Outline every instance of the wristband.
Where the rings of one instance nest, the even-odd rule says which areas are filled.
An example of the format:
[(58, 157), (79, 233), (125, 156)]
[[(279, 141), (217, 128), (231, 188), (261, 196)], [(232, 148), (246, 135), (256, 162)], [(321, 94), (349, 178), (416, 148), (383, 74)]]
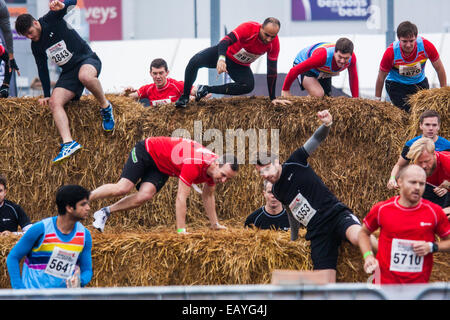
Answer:
[(431, 251), (429, 252), (433, 253), (438, 251), (438, 247), (437, 243), (433, 242), (429, 242)]
[(368, 256), (373, 255), (373, 252), (369, 250), (369, 252), (368, 250), (365, 254), (364, 252), (363, 259), (366, 259)]
[(177, 233), (182, 233), (186, 232), (186, 228), (178, 228), (177, 231)]
[(220, 55), (218, 59), (219, 60), (225, 61), (226, 59), (227, 58), (223, 55)]
[(396, 180), (396, 175), (395, 177), (394, 175), (390, 177), (390, 180)]

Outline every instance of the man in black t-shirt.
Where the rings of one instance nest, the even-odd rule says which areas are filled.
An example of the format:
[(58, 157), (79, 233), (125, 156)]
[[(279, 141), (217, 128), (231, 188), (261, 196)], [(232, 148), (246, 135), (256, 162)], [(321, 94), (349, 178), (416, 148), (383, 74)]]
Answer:
[[(307, 161), (308, 157), (316, 150), (319, 145), (328, 135), (332, 124), (332, 117), (328, 110), (317, 112), (322, 124), (308, 141), (291, 155), (286, 162), (281, 165), (276, 157), (271, 157), (266, 163), (259, 159), (256, 166), (257, 171), (265, 179), (273, 183), (272, 193), (285, 207), (288, 213), (291, 231), (291, 240), (296, 240), (298, 236), (298, 231), (301, 224), (307, 228), (306, 239), (311, 241), (311, 256), (314, 270), (321, 273), (328, 282), (335, 282), (338, 253), (341, 240), (346, 240), (358, 247), (358, 235), (361, 225), (359, 220), (345, 204), (341, 203), (325, 185), (321, 179), (310, 166)], [(373, 251), (377, 250), (376, 238), (372, 238)]]
[(271, 229), (287, 231), (290, 227), (288, 217), (286, 211), (283, 207), (280, 201), (275, 198), (272, 192), (272, 183), (264, 179), (264, 189), (263, 194), (266, 201), (266, 204), (255, 211), (248, 216), (245, 222), (244, 226), (249, 227), (254, 226), (261, 229)]
[(24, 233), (31, 227), (31, 223), (28, 217), (22, 208), (18, 205), (12, 202), (5, 199), (6, 193), (6, 178), (0, 175), (0, 236), (8, 235), (13, 232), (17, 233), (19, 225)]
[[(40, 104), (49, 106), (57, 128), (62, 139), (62, 144), (59, 154), (53, 159), (53, 163), (57, 163), (67, 158), (82, 148), (80, 144), (72, 139), (68, 118), (64, 108), (65, 104), (72, 100), (79, 100), (85, 87), (92, 93), (100, 105), (100, 113), (102, 117), (102, 126), (105, 131), (113, 131), (115, 124), (112, 105), (106, 98), (98, 77), (101, 70), (101, 62), (98, 56), (94, 53), (86, 42), (80, 36), (64, 19), (69, 8), (76, 6), (77, 0), (67, 0), (63, 2), (56, 0), (49, 3), (50, 10), (47, 14), (37, 20), (29, 14), (22, 14), (18, 16), (15, 26), (18, 33), (32, 40), (31, 47), (37, 66), (45, 97), (38, 100)], [(47, 59), (58, 65), (62, 71), (52, 93), (50, 93), (50, 80)]]

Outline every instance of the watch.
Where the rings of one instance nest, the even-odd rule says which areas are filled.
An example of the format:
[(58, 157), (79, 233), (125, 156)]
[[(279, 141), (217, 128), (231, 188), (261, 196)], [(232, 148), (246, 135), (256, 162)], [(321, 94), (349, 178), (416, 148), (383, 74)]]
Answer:
[(433, 242), (432, 245), (432, 253), (437, 252), (438, 251), (438, 247), (437, 243)]

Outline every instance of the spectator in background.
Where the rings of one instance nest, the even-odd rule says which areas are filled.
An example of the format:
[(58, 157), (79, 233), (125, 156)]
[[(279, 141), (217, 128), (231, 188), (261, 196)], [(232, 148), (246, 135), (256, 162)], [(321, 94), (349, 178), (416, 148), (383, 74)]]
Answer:
[(352, 97), (359, 97), (359, 84), (356, 57), (353, 51), (354, 47), (353, 42), (346, 38), (341, 38), (337, 40), (336, 44), (321, 42), (305, 48), (299, 52), (294, 61), (294, 67), (291, 68), (285, 79), (282, 90), (282, 96), (287, 97), (291, 96), (290, 89), (293, 82), (297, 78), (301, 89), (307, 91), (310, 96), (318, 97), (331, 96), (332, 86), (332, 77), (339, 75), (341, 71), (348, 70), (349, 77), (349, 81)]
[[(9, 63), (8, 62), (9, 68), (8, 68), (10, 74), (13, 70), (17, 71), (20, 77), (20, 73), (14, 57), (13, 37), (11, 29), (10, 20), (10, 16), (7, 5), (4, 0), (0, 0), (0, 29), (3, 35), (6, 45), (6, 52), (8, 53)], [(8, 84), (9, 86), (9, 81)]]
[[(12, 234), (21, 234), (25, 233), (32, 225), (27, 215), (20, 205), (5, 199), (7, 191), (7, 181), (4, 176), (0, 175), (0, 236), (6, 236)], [(18, 232), (19, 225), (22, 231), (21, 233)]]
[(282, 203), (275, 198), (272, 192), (272, 183), (264, 179), (263, 188), (263, 194), (266, 201), (266, 204), (252, 213), (248, 216), (245, 222), (245, 227), (250, 227), (254, 226), (261, 229), (271, 229), (287, 231), (290, 227), (288, 217), (286, 211), (283, 207)]
[[(152, 60), (150, 67), (150, 75), (153, 80), (153, 84), (144, 85), (137, 90), (131, 87), (125, 88), (124, 95), (138, 100), (146, 106), (150, 105), (154, 107), (163, 104), (172, 103), (176, 102), (183, 92), (184, 85), (184, 81), (178, 81), (168, 77), (169, 73), (167, 62), (164, 59), (159, 58)], [(191, 90), (191, 96), (195, 95), (196, 91), (195, 86)]]
[[(434, 110), (428, 110), (423, 112), (419, 118), (419, 126), (422, 132), (422, 134), (406, 142), (397, 162), (393, 168), (387, 186), (390, 189), (399, 189), (396, 180), (397, 175), (400, 169), (408, 165), (410, 161), (407, 156), (411, 146), (414, 142), (423, 137), (432, 139), (435, 145), (435, 151), (450, 151), (450, 141), (438, 135), (441, 123), (441, 118), (438, 112)], [(439, 205), (444, 208), (446, 208), (449, 197), (445, 189), (441, 190), (439, 188), (433, 187), (429, 184), (426, 184), (425, 191), (423, 197), (428, 200)], [(442, 193), (442, 196), (437, 195)]]
[(397, 28), (397, 35), (398, 39), (386, 49), (382, 59), (376, 83), (375, 96), (376, 100), (381, 100), (383, 84), (386, 80), (385, 86), (388, 94), (393, 104), (404, 111), (409, 112), (411, 107), (407, 100), (409, 96), (414, 94), (420, 90), (429, 88), (428, 80), (425, 75), (425, 65), (429, 58), (438, 76), (441, 87), (445, 87), (447, 83), (446, 73), (443, 64), (435, 47), (431, 42), (422, 37), (418, 36), (418, 30), (416, 25), (408, 21), (403, 21)]

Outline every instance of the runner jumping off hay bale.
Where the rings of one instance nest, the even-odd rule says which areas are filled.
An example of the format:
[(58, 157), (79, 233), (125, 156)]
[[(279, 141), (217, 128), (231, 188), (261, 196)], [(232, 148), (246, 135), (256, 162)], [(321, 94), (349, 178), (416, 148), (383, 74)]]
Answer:
[[(105, 131), (113, 131), (115, 124), (112, 105), (106, 98), (98, 77), (101, 70), (101, 61), (88, 45), (73, 28), (68, 25), (64, 18), (69, 8), (77, 4), (77, 0), (67, 0), (63, 2), (56, 0), (49, 3), (50, 11), (38, 20), (34, 19), (29, 13), (18, 16), (15, 26), (18, 33), (32, 40), (31, 47), (37, 66), (44, 93), (44, 98), (39, 99), (39, 103), (50, 107), (55, 123), (63, 142), (59, 154), (53, 159), (53, 163), (57, 163), (67, 158), (82, 148), (80, 144), (72, 139), (67, 115), (63, 106), (71, 100), (79, 100), (85, 87), (91, 92), (100, 104), (100, 113), (102, 117), (102, 126)], [(47, 61), (48, 57), (63, 70), (51, 95), (50, 93), (50, 81)]]
[[(336, 197), (325, 185), (321, 179), (308, 164), (307, 159), (318, 147), (323, 140), (328, 136), (332, 122), (332, 116), (328, 110), (317, 112), (322, 124), (304, 145), (292, 153), (286, 162), (282, 166), (276, 156), (271, 156), (269, 161), (265, 162), (257, 161), (256, 168), (260, 175), (273, 184), (272, 194), (287, 208), (291, 231), (291, 240), (297, 240), (300, 225), (307, 227), (306, 240), (311, 240), (311, 256), (314, 270), (323, 274), (327, 282), (336, 282), (336, 270), (340, 241), (346, 239), (354, 245), (358, 246), (358, 233), (361, 228), (360, 221), (345, 204), (341, 203)], [(377, 250), (377, 242), (373, 237), (373, 249)]]
[[(400, 195), (376, 204), (363, 220), (363, 226), (359, 234), (359, 244), (364, 260), (364, 270), (368, 273), (373, 273), (379, 266), (380, 278), (373, 280), (378, 284), (419, 283), (428, 283), (431, 274), (433, 265), (433, 253), (440, 251), (450, 251), (450, 224), (441, 208), (437, 205), (422, 198), (426, 182), (426, 173), (422, 168), (416, 165), (409, 165), (401, 170), (397, 179), (400, 191)], [(380, 228), (380, 237), (379, 250), (375, 258), (371, 248), (369, 235)], [(435, 234), (441, 238), (441, 242), (435, 243)]]
[(285, 79), (281, 94), (284, 98), (291, 96), (290, 89), (293, 82), (297, 79), (302, 90), (306, 90), (310, 96), (318, 97), (331, 96), (332, 86), (332, 77), (339, 75), (341, 71), (348, 69), (350, 89), (353, 97), (359, 97), (359, 87), (356, 57), (353, 51), (354, 47), (353, 42), (346, 38), (341, 38), (337, 40), (336, 44), (321, 42), (305, 48), (299, 52), (294, 61), (294, 67), (291, 68)]
[(225, 182), (236, 175), (239, 167), (235, 156), (226, 154), (221, 158), (197, 142), (188, 139), (165, 137), (151, 137), (137, 143), (131, 152), (122, 172), (120, 180), (114, 184), (105, 184), (94, 190), (91, 194), (90, 200), (97, 200), (112, 197), (122, 196), (128, 194), (136, 184), (138, 192), (123, 198), (117, 202), (94, 213), (94, 227), (103, 232), (107, 218), (113, 212), (131, 209), (138, 207), (150, 200), (160, 191), (170, 176), (178, 177), (178, 189), (176, 199), (176, 223), (177, 233), (186, 234), (186, 223), (185, 225), (187, 207), (186, 202), (192, 187), (196, 184), (204, 183), (202, 194), (203, 204), (212, 229), (227, 229), (219, 224), (216, 212), (214, 192), (216, 184)]
[(250, 65), (262, 55), (267, 53), (267, 81), (270, 100), (275, 104), (290, 105), (290, 101), (280, 99), (276, 99), (275, 93), (277, 74), (277, 61), (280, 48), (279, 39), (277, 35), (280, 29), (280, 23), (278, 19), (274, 18), (267, 18), (262, 24), (255, 22), (245, 22), (240, 25), (221, 40), (218, 45), (202, 50), (191, 58), (185, 70), (185, 82), (184, 93), (174, 105), (178, 108), (185, 108), (189, 100), (190, 89), (195, 81), (197, 76), (198, 69), (203, 67), (212, 68), (216, 68), (219, 75), (225, 72), (229, 74), (234, 83), (228, 83), (223, 85), (215, 86), (200, 85), (196, 93), (196, 102), (211, 93), (233, 95), (241, 95), (249, 93), (254, 89), (254, 77)]

